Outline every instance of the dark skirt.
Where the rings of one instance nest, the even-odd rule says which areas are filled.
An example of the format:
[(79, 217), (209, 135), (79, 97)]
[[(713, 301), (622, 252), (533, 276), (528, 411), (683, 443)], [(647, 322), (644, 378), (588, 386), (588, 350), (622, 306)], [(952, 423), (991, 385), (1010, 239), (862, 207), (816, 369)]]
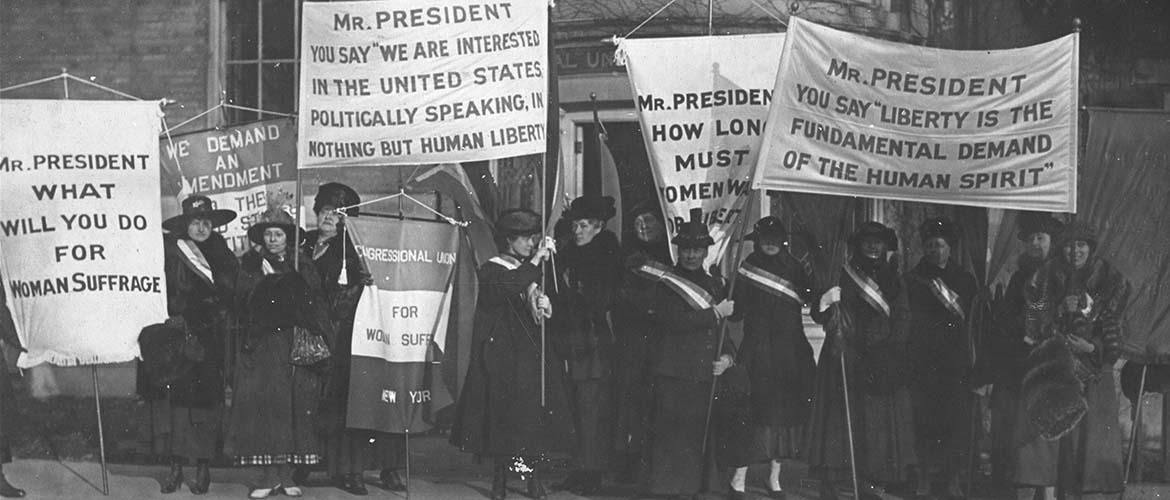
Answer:
[(368, 470), (396, 470), (404, 467), (406, 458), (405, 436), (401, 434), (394, 434), (358, 429), (346, 429), (344, 432), (322, 440), (325, 456), (326, 470), (331, 477), (346, 474), (359, 474)]
[(209, 460), (216, 455), (216, 446), (221, 434), (222, 408), (216, 407), (208, 409), (187, 407), (171, 404), (164, 400), (148, 400), (151, 425), (152, 450), (156, 455)]
[(225, 454), (233, 456), (235, 465), (316, 464), (320, 459), (315, 426), (322, 383), (316, 368), (291, 365), (288, 359), (292, 344), (292, 328), (283, 328), (275, 331), (251, 332), (254, 348), (250, 353), (242, 353), (237, 356), (233, 387), (234, 391), (225, 436)]
[(654, 495), (692, 495), (704, 490), (726, 490), (727, 483), (719, 480), (713, 452), (717, 445), (709, 441), (707, 457), (703, 456), (703, 434), (706, 417), (707, 402), (710, 395), (711, 382), (695, 382), (663, 376), (654, 376), (653, 404), (648, 435), (645, 487), (646, 493)]

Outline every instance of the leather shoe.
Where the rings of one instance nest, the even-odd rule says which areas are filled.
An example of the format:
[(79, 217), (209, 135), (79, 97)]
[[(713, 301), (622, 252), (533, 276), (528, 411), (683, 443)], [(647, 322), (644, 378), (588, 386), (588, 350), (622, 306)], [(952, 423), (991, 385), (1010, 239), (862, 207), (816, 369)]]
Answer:
[(407, 487), (396, 470), (390, 469), (383, 469), (379, 475), (380, 482), (383, 489), (390, 491), (406, 491)]
[(490, 496), (491, 500), (504, 500), (507, 493), (506, 482), (507, 484), (507, 471), (504, 466), (497, 466), (494, 471), (493, 475), (493, 479)]
[(198, 463), (195, 475), (194, 482), (189, 485), (189, 488), (192, 494), (199, 495), (207, 493), (210, 485), (210, 475), (208, 463)]
[(534, 473), (527, 479), (527, 490), (528, 496), (534, 500), (546, 500), (548, 496), (545, 487), (536, 474)]
[(360, 474), (346, 474), (340, 482), (338, 487), (342, 490), (353, 495), (360, 496), (368, 495), (368, 491)]
[(173, 493), (179, 489), (183, 482), (182, 466), (177, 463), (172, 463), (170, 472), (160, 485), (160, 492), (164, 494)]
[(773, 500), (786, 500), (786, 493), (782, 490), (771, 490), (769, 487), (768, 493), (768, 497)]
[(732, 489), (729, 489), (727, 495), (727, 500), (745, 500), (746, 496), (746, 491), (740, 491)]
[(278, 487), (273, 487), (269, 488), (256, 488), (251, 490), (248, 497), (251, 499), (255, 499), (257, 500), (266, 498), (273, 494)]

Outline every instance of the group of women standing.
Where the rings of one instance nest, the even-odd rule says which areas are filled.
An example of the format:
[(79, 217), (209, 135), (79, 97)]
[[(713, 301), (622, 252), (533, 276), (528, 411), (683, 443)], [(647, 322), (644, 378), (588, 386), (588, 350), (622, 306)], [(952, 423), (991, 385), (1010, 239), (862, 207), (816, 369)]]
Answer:
[[(314, 200), (319, 229), (307, 233), (298, 246), (293, 218), (278, 210), (247, 230), (252, 247), (238, 259), (214, 228), (234, 220), (235, 212), (215, 208), (205, 196), (191, 196), (182, 201), (182, 213), (165, 221), (165, 269), (168, 286), (168, 324), (177, 356), (164, 356), (168, 343), (143, 335), (145, 370), (140, 370), (139, 390), (151, 403), (155, 451), (171, 456), (171, 471), (161, 484), (162, 493), (176, 492), (184, 482), (183, 463), (193, 459), (197, 469), (189, 490), (197, 495), (207, 492), (211, 479), (208, 465), (220, 439), (235, 465), (254, 467), (257, 472), (250, 482), (249, 498), (264, 498), (277, 493), (299, 497), (304, 473), (323, 461), (338, 487), (357, 495), (368, 493), (361, 475), (367, 469), (381, 469), (381, 486), (394, 491), (404, 489), (396, 471), (405, 451), (397, 436), (345, 428), (350, 338), (337, 332), (349, 331), (361, 289), (370, 279), (344, 230), (344, 217), (357, 215), (358, 194), (350, 187), (332, 182), (321, 186)], [(177, 372), (161, 380), (150, 378), (152, 365), (168, 362)], [(293, 355), (307, 346), (316, 347), (317, 356)], [(331, 354), (322, 361), (322, 344)]]

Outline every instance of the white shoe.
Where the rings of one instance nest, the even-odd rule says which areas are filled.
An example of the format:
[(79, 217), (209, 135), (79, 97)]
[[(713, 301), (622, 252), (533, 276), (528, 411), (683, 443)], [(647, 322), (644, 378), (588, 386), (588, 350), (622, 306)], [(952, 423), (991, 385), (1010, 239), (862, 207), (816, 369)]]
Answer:
[(275, 488), (257, 488), (252, 490), (249, 494), (249, 499), (263, 499), (268, 497), (273, 494)]
[(303, 496), (303, 491), (301, 487), (295, 486), (291, 486), (283, 488), (283, 492), (286, 496), (293, 497), (299, 497)]

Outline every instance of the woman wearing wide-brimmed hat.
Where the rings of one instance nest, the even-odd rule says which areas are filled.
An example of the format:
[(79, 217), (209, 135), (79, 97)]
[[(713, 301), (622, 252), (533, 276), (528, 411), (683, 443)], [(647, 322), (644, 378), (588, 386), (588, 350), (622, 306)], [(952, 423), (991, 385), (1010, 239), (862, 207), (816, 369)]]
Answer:
[(807, 457), (811, 473), (821, 479), (820, 500), (837, 498), (834, 481), (850, 478), (850, 450), (840, 355), (844, 356), (848, 377), (849, 404), (857, 462), (857, 472), (863, 482), (860, 492), (862, 500), (877, 500), (874, 483), (901, 483), (908, 479), (911, 468), (917, 464), (906, 358), (905, 354), (910, 316), (905, 286), (895, 263), (887, 254), (898, 249), (898, 242), (894, 230), (871, 220), (862, 224), (849, 239), (849, 260), (842, 269), (838, 286), (827, 290), (813, 309), (813, 318), (821, 324), (828, 323), (832, 313), (831, 305), (837, 307), (841, 324), (828, 329), (817, 367), (816, 388), (810, 426)]
[(773, 215), (758, 220), (744, 240), (753, 241), (753, 249), (738, 269), (740, 283), (735, 292), (735, 319), (742, 318), (744, 334), (739, 353), (738, 363), (745, 368), (750, 382), (751, 438), (744, 446), (731, 484), (733, 497), (743, 498), (748, 464), (762, 462), (770, 463), (768, 490), (772, 498), (784, 498), (779, 481), (782, 461), (798, 458), (810, 412), (815, 378), (815, 361), (812, 347), (804, 333), (802, 307), (815, 299), (812, 288), (813, 280), (811, 267), (788, 252), (788, 233), (781, 220)]
[(1128, 304), (1130, 286), (1120, 272), (1098, 254), (1098, 241), (1092, 228), (1078, 221), (1072, 223), (1061, 233), (1054, 258), (1042, 265), (1024, 286), (1026, 341), (1034, 346), (1026, 361), (1026, 370), (1021, 388), (1021, 425), (1017, 430), (1020, 446), (1015, 481), (1029, 497), (1033, 487), (1052, 487), (1074, 497), (1091, 493), (1111, 494), (1123, 491), (1122, 447), (1118, 413), (1119, 404), (1113, 367), (1118, 358), (1123, 315)]
[(490, 496), (495, 500), (503, 499), (507, 495), (506, 482), (509, 468), (526, 469), (528, 496), (537, 499), (547, 498), (547, 494), (541, 478), (544, 458), (551, 452), (567, 452), (573, 449), (573, 428), (561, 365), (551, 348), (544, 351), (542, 368), (541, 322), (553, 315), (551, 302), (540, 287), (541, 267), (556, 249), (550, 237), (542, 239), (540, 217), (530, 210), (515, 209), (504, 212), (496, 223), (496, 240), (501, 253), (482, 265), (478, 272), (479, 290), (468, 372), (458, 401), (450, 442), (461, 449), (493, 461), (493, 481)]
[(292, 483), (292, 466), (317, 464), (320, 460), (316, 424), (322, 381), (320, 366), (294, 366), (291, 354), (294, 343), (294, 331), (299, 328), (314, 336), (324, 337), (326, 344), (333, 345), (333, 330), (328, 318), (327, 304), (318, 273), (308, 255), (301, 253), (298, 258), (294, 240), (295, 226), (288, 214), (275, 210), (272, 218), (255, 224), (248, 231), (248, 239), (258, 246), (242, 256), (237, 292), (240, 315), (240, 333), (236, 346), (232, 404), (225, 440), (225, 451), (238, 466), (260, 466), (257, 477), (250, 480), (250, 498), (264, 498), (280, 491), (289, 496), (300, 496), (303, 490)]
[[(181, 487), (184, 478), (182, 466), (185, 461), (194, 461), (197, 469), (189, 490), (196, 495), (206, 493), (210, 482), (209, 461), (215, 453), (221, 429), (221, 417), (224, 398), (227, 344), (232, 323), (233, 299), (239, 263), (223, 237), (215, 229), (235, 220), (235, 211), (214, 208), (211, 199), (196, 194), (183, 200), (181, 214), (164, 221), (164, 267), (167, 285), (168, 325), (187, 333), (182, 351), (189, 369), (165, 386), (143, 378), (150, 370), (140, 370), (139, 393), (150, 402), (154, 452), (169, 456), (171, 471), (161, 484), (161, 493), (172, 493)], [(144, 363), (156, 362), (150, 350), (143, 350)]]
[(1017, 237), (1025, 246), (1025, 251), (1018, 256), (1017, 269), (1011, 276), (1002, 298), (995, 303), (996, 328), (992, 329), (987, 344), (988, 353), (981, 357), (981, 367), (992, 386), (990, 403), (991, 417), (991, 457), (993, 482), (1000, 488), (1011, 488), (1015, 472), (1018, 447), (1016, 432), (1019, 415), (1020, 385), (1024, 376), (1025, 360), (1031, 347), (1025, 343), (1025, 308), (1024, 286), (1036, 271), (1051, 258), (1056, 241), (1063, 229), (1063, 223), (1047, 214), (1025, 212), (1017, 217), (1018, 230)]
[(345, 225), (346, 218), (359, 216), (360, 197), (354, 189), (344, 184), (333, 182), (321, 185), (314, 199), (313, 209), (317, 218), (317, 229), (307, 233), (302, 245), (303, 251), (311, 257), (321, 279), (328, 303), (329, 315), (337, 335), (330, 362), (331, 366), (320, 414), (326, 471), (340, 489), (356, 495), (369, 494), (363, 479), (364, 470), (379, 469), (381, 486), (387, 490), (400, 491), (406, 489), (397, 472), (405, 460), (404, 435), (346, 428), (346, 417), (351, 367), (352, 330), (356, 308), (363, 289), (373, 281), (357, 252)]
[(960, 239), (959, 227), (947, 217), (936, 217), (925, 220), (918, 230), (924, 255), (918, 264), (904, 275), (911, 312), (911, 319), (908, 349), (914, 410), (915, 436), (920, 464), (917, 473), (916, 495), (920, 498), (929, 498), (931, 494), (930, 474), (934, 467), (941, 470), (946, 481), (946, 497), (953, 499), (963, 496), (959, 481), (970, 437), (970, 385), (972, 370), (968, 321), (978, 286), (974, 275), (960, 265), (956, 256)]

